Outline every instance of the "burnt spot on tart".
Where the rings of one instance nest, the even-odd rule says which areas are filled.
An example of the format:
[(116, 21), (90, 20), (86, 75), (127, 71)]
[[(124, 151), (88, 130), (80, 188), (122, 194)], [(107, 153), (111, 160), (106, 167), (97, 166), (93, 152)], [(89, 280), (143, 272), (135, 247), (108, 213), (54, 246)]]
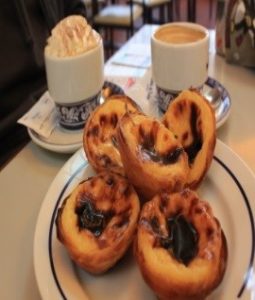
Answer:
[[(128, 226), (130, 221), (130, 209), (131, 209), (130, 205), (127, 205), (124, 209), (120, 210), (117, 214), (115, 211), (115, 215), (116, 219), (113, 226), (116, 228), (119, 228)], [(124, 192), (121, 194), (125, 195), (126, 188), (125, 190), (124, 188)], [(128, 197), (132, 194), (130, 194), (126, 197)]]
[(119, 221), (114, 224), (114, 226), (118, 228), (123, 227), (128, 225), (130, 220), (130, 216), (128, 212), (127, 212), (123, 214)]
[(165, 127), (169, 129), (170, 127), (168, 122), (167, 119), (164, 119), (162, 122), (162, 123)]
[(206, 235), (208, 239), (209, 239), (213, 238), (214, 233), (214, 229), (211, 227), (207, 227), (206, 230)]
[(182, 141), (184, 141), (184, 142), (188, 139), (189, 135), (189, 133), (187, 130), (182, 136)]
[(105, 125), (108, 121), (108, 119), (106, 115), (101, 115), (99, 121), (99, 123), (101, 127), (105, 126)]
[(108, 166), (112, 164), (112, 160), (111, 159), (108, 155), (104, 154), (98, 157), (98, 158), (101, 163), (101, 165), (107, 168)]
[(197, 197), (193, 197), (190, 201), (189, 209), (188, 214), (188, 215), (192, 216), (193, 214), (193, 212), (197, 207), (199, 200)]
[(145, 128), (143, 124), (140, 124), (139, 129), (138, 127), (139, 137), (139, 144), (142, 144), (144, 148), (149, 149), (154, 148), (156, 137), (159, 125), (155, 122), (153, 122), (150, 127), (149, 130)]
[(164, 241), (164, 248), (168, 250), (177, 260), (186, 265), (188, 265), (191, 260), (197, 255), (198, 249), (198, 234), (194, 226), (181, 214), (168, 218), (167, 221), (168, 237), (163, 239), (161, 242)]
[(168, 194), (164, 193), (161, 193), (160, 196), (159, 208), (162, 214), (163, 213), (164, 213), (167, 207), (168, 198)]
[(162, 163), (165, 164), (173, 164), (177, 162), (179, 158), (182, 154), (184, 151), (185, 150), (181, 147), (175, 147), (171, 149), (165, 154), (161, 155), (162, 159)]
[(186, 109), (187, 104), (186, 101), (182, 101), (184, 102), (179, 102), (177, 106), (176, 107), (175, 112), (175, 116), (178, 117), (179, 117), (179, 115), (183, 114), (183, 113)]
[(153, 231), (155, 233), (159, 235), (162, 235), (162, 231), (161, 233), (159, 222), (157, 217), (155, 216), (153, 216), (150, 220), (150, 224)]
[(113, 187), (115, 183), (115, 181), (113, 177), (108, 177), (106, 180), (106, 184), (109, 186)]
[(198, 241), (199, 237), (197, 232), (195, 228), (192, 223), (187, 220), (184, 215), (180, 214), (176, 214), (176, 215), (166, 218), (167, 235), (163, 235), (162, 231), (160, 229), (160, 225), (157, 217), (153, 216), (150, 220), (150, 226), (156, 237), (153, 244), (153, 247), (162, 247), (168, 251), (170, 255), (183, 264), (188, 265), (193, 258), (197, 256), (198, 250)]
[(169, 136), (166, 134), (164, 134), (163, 137), (163, 141), (166, 142), (169, 140)]
[(99, 129), (100, 131), (99, 126), (100, 125), (96, 125), (92, 127), (87, 133), (87, 137), (93, 136), (94, 137), (98, 137), (99, 133)]
[(110, 118), (110, 123), (114, 129), (117, 125), (118, 121), (118, 117), (116, 113), (113, 113)]
[(123, 191), (123, 195), (128, 198), (128, 196), (129, 198), (132, 192), (132, 190), (131, 186), (127, 185), (124, 189)]
[[(201, 119), (200, 122), (198, 120), (200, 111), (196, 104), (192, 103), (191, 105), (190, 114), (190, 118), (189, 120), (192, 138), (192, 143), (189, 145), (184, 147), (185, 151), (188, 155), (189, 162), (191, 165), (194, 161), (196, 157), (198, 152), (201, 150), (203, 142), (202, 136), (201, 125)], [(183, 142), (188, 138), (184, 135), (185, 140), (183, 140)]]
[(87, 197), (84, 198), (80, 199), (79, 200), (79, 204), (76, 206), (75, 211), (78, 217), (78, 226), (80, 230), (85, 229), (90, 230), (94, 235), (96, 237), (100, 236), (107, 224), (112, 215), (112, 211), (106, 212), (104, 212), (96, 209), (91, 200)]
[(118, 114), (114, 112), (112, 112), (107, 115), (102, 114), (99, 119), (99, 125), (102, 127), (108, 126), (110, 125), (113, 129), (116, 128), (119, 118), (118, 119)]
[(200, 207), (196, 207), (198, 208), (195, 208), (194, 212), (196, 212), (194, 213), (199, 215), (203, 213), (203, 211)]

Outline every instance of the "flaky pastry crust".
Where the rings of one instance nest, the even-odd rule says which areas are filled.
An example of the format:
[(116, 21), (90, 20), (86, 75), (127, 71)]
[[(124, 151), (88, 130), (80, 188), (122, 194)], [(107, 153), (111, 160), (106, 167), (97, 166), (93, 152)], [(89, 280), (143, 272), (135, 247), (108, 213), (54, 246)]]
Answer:
[(139, 194), (147, 201), (157, 193), (164, 190), (171, 191), (178, 191), (182, 189), (186, 182), (189, 169), (187, 155), (183, 150), (182, 146), (175, 137), (173, 133), (165, 127), (162, 123), (157, 120), (138, 113), (127, 113), (122, 118), (119, 123), (117, 130), (117, 139), (122, 160), (126, 174), (129, 180), (134, 186)]
[(116, 136), (116, 127), (120, 118), (127, 112), (134, 112), (139, 110), (139, 108), (135, 102), (126, 95), (114, 95), (108, 98), (107, 98), (105, 102), (93, 111), (85, 125), (83, 137), (83, 146), (89, 162), (96, 172), (108, 170), (124, 175), (123, 167), (118, 148)]
[(211, 164), (216, 142), (215, 115), (213, 110), (207, 101), (198, 91), (192, 90), (187, 90), (180, 93), (178, 97), (171, 102), (162, 120), (165, 126), (170, 129), (176, 134), (177, 138), (184, 148), (188, 155), (189, 159), (190, 170), (188, 179), (187, 186), (193, 189), (197, 188), (203, 179)]
[[(197, 193), (188, 189), (179, 193), (169, 194), (163, 193), (155, 197), (144, 205), (140, 217), (134, 249), (135, 255), (142, 274), (146, 282), (158, 296), (161, 300), (199, 300), (203, 299), (215, 289), (219, 285), (223, 278), (227, 261), (227, 247), (225, 237), (218, 220), (214, 217), (212, 209), (208, 203), (199, 199)], [(180, 258), (176, 258), (174, 252), (165, 246), (167, 240), (171, 235), (173, 239), (173, 227), (169, 226), (168, 220), (181, 216), (190, 224), (194, 227), (197, 233), (197, 249), (194, 256), (187, 264), (183, 263)]]
[(87, 271), (96, 274), (105, 272), (110, 268), (122, 257), (132, 241), (136, 230), (137, 222), (140, 209), (139, 199), (135, 191), (125, 178), (120, 175), (108, 172), (103, 172), (80, 183), (66, 199), (61, 207), (58, 211), (56, 222), (58, 239), (64, 244), (74, 262)]

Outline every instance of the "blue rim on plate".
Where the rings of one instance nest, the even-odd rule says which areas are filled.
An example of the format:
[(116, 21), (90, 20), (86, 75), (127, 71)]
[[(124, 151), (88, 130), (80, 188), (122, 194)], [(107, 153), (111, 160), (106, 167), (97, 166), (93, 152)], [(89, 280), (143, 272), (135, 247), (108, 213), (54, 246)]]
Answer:
[[(241, 283), (236, 296), (237, 298), (241, 298), (243, 294), (245, 289), (247, 288), (248, 282), (252, 273), (254, 261), (255, 249), (255, 224), (254, 220), (251, 206), (247, 194), (244, 189), (237, 177), (233, 172), (218, 156), (214, 155), (213, 159), (220, 167), (224, 169), (238, 189), (242, 197), (243, 203), (246, 209), (247, 214), (249, 219), (251, 230), (251, 245), (249, 262), (246, 269), (246, 273)], [(48, 238), (48, 248), (50, 263), (51, 270), (57, 287), (59, 292), (63, 299), (67, 299), (63, 289), (58, 278), (54, 263), (53, 252), (52, 247), (53, 233), (56, 216), (58, 208), (62, 200), (64, 194), (67, 189), (78, 174), (88, 165), (88, 161), (84, 161), (72, 174), (66, 182), (63, 187), (59, 193), (54, 209), (51, 216), (50, 227)]]

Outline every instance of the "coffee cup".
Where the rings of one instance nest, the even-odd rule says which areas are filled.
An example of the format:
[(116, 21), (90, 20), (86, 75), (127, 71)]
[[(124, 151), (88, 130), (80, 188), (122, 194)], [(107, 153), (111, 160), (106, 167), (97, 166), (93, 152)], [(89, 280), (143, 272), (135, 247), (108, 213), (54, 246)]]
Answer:
[(155, 83), (159, 107), (164, 111), (166, 110), (169, 104), (182, 90), (192, 88), (201, 89), (206, 81), (208, 76), (209, 32), (205, 27), (194, 23), (184, 22), (172, 22), (174, 23), (165, 24), (159, 27), (154, 33), (151, 38), (152, 70), (152, 77)]
[[(90, 114), (100, 102), (101, 91), (104, 81), (104, 62), (103, 45), (101, 37), (95, 32), (92, 34), (97, 34), (97, 41), (88, 49), (86, 47), (82, 49), (81, 45), (76, 46), (77, 49), (69, 49), (73, 47), (74, 41), (70, 41), (70, 45), (63, 44), (67, 49), (63, 49), (45, 48), (45, 62), (47, 81), (49, 93), (56, 105), (59, 116), (59, 124), (67, 129), (82, 129), (87, 119)], [(59, 37), (52, 44), (54, 47), (56, 43), (62, 44)], [(62, 31), (66, 28), (62, 25)], [(61, 44), (56, 46), (61, 48)], [(80, 18), (82, 17), (74, 16)]]

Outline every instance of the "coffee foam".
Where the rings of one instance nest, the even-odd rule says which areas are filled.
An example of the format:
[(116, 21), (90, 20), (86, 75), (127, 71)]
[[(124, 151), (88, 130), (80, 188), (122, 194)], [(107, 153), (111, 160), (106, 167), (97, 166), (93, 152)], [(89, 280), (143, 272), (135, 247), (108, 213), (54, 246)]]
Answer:
[(182, 44), (195, 42), (200, 40), (203, 39), (206, 35), (204, 32), (194, 28), (184, 26), (174, 25), (170, 25), (168, 26), (164, 26), (158, 30), (155, 34), (155, 38), (164, 42), (174, 44)]
[(99, 34), (94, 30), (93, 30), (84, 17), (76, 15), (72, 15), (65, 18), (58, 23), (53, 29), (50, 36), (47, 41), (47, 44), (45, 48), (45, 53), (50, 56), (59, 57), (69, 57), (78, 55), (86, 52), (96, 47), (100, 42), (101, 38)]

